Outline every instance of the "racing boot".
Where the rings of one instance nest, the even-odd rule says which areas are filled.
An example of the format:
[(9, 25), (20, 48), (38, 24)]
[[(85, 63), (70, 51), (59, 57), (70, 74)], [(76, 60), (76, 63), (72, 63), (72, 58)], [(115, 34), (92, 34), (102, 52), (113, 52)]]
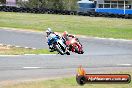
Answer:
[(52, 45), (49, 46), (50, 52), (54, 52), (55, 51)]

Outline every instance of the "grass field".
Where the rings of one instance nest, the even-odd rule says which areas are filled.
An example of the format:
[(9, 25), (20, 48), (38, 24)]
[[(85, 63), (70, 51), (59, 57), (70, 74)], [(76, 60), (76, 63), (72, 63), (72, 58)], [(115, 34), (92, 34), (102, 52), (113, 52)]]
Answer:
[(108, 37), (117, 38), (132, 39), (132, 19), (126, 19), (108, 18), (94, 17), (82, 16), (78, 16), (62, 15), (44, 14), (40, 14), (22, 13), (14, 13), (4, 12), (0, 12), (0, 27), (6, 27), (17, 28), (30, 29), (42, 31), (47, 30), (45, 29), (49, 27), (51, 28), (55, 31), (62, 32), (66, 30), (67, 31), (70, 33), (74, 34), (78, 34), (97, 37), (105, 37), (110, 38)]
[[(72, 78), (64, 78), (58, 79), (48, 80), (40, 81), (30, 82), (20, 83), (13, 85), (11, 85), (11, 84), (4, 87), (2, 88), (131, 88), (132, 86), (132, 82), (128, 84), (86, 84), (83, 86), (81, 86), (76, 83), (75, 77), (70, 77)], [(116, 72), (119, 73), (123, 73), (132, 75), (132, 71), (128, 71), (130, 72)]]
[(49, 52), (49, 50), (45, 49), (34, 49), (36, 50), (31, 49), (19, 48), (11, 47), (13, 48), (5, 46), (0, 46), (0, 55), (17, 55), (30, 54), (54, 54), (57, 52)]

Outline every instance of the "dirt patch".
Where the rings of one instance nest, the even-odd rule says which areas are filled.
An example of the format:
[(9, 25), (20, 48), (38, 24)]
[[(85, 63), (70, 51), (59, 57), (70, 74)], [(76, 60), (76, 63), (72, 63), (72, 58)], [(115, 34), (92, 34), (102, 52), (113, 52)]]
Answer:
[(0, 46), (0, 50), (9, 50), (11, 48), (8, 46)]

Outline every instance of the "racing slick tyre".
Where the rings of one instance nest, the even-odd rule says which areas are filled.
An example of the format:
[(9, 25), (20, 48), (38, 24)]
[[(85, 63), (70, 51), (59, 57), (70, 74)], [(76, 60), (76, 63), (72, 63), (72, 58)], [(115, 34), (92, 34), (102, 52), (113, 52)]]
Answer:
[(83, 54), (84, 52), (85, 51), (81, 51), (77, 54)]
[(74, 48), (76, 53), (80, 54), (79, 53), (79, 51), (77, 47), (75, 46)]
[(84, 52), (85, 51), (81, 51), (80, 54), (83, 54)]
[(77, 46), (73, 47), (75, 48), (75, 52), (79, 54), (83, 54), (85, 52), (83, 50), (81, 51), (80, 52)]
[(60, 53), (62, 55), (64, 55), (64, 52), (60, 49), (58, 45), (55, 45), (56, 51)]
[(66, 52), (67, 55), (70, 55), (70, 52)]

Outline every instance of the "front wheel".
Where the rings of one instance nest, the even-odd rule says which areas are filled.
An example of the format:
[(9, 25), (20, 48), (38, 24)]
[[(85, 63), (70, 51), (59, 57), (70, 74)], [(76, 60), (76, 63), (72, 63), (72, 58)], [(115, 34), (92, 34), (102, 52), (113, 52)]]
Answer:
[(78, 47), (76, 45), (74, 48), (76, 53), (79, 53)]
[(85, 53), (84, 52), (82, 49), (78, 49), (83, 47), (78, 47), (77, 44), (74, 48), (76, 53), (81, 54)]
[(79, 52), (79, 54), (83, 54), (85, 52), (83, 50)]
[(66, 52), (67, 55), (70, 55), (70, 52)]
[(60, 53), (62, 55), (64, 55), (64, 53), (58, 45), (55, 45), (56, 51)]

